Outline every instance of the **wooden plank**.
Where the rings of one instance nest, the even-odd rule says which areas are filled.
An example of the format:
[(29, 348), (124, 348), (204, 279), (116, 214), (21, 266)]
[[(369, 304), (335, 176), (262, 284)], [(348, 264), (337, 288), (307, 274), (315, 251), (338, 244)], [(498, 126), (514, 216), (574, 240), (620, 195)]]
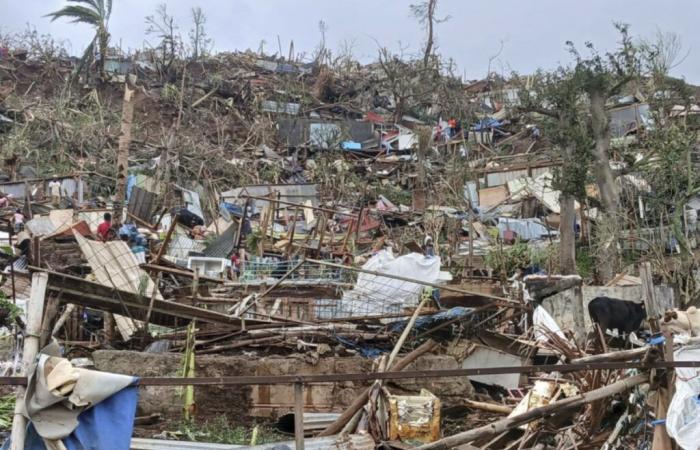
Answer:
[[(47, 271), (49, 277), (48, 290), (57, 294), (62, 292), (61, 303), (71, 303), (117, 314), (124, 314), (128, 311), (132, 318), (139, 320), (145, 319), (150, 303), (150, 297), (145, 296), (115, 289), (72, 276), (55, 272)], [(167, 326), (173, 326), (180, 319), (186, 321), (197, 319), (204, 322), (230, 325), (234, 328), (240, 328), (240, 319), (224, 314), (192, 306), (156, 299), (153, 303), (151, 323)], [(266, 324), (270, 322), (251, 319), (245, 319), (248, 324)]]

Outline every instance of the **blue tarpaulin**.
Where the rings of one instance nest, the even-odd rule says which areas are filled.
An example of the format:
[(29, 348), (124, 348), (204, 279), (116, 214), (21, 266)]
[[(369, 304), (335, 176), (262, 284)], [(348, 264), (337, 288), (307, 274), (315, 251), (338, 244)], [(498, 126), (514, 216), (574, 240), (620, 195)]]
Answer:
[[(78, 418), (79, 422), (78, 427), (68, 437), (64, 438), (63, 442), (68, 450), (129, 450), (133, 429), (134, 420), (138, 396), (138, 387), (133, 384), (83, 412)], [(31, 424), (28, 427), (24, 450), (46, 450), (45, 444)], [(1, 448), (5, 450), (10, 448), (10, 440), (8, 439)]]
[[(413, 327), (412, 331), (424, 331), (446, 322), (457, 319), (464, 319), (472, 315), (474, 311), (474, 308), (462, 307), (454, 307), (449, 309), (440, 311), (434, 314), (425, 316), (418, 317)], [(409, 320), (402, 320), (388, 324), (388, 331), (396, 333), (402, 332)]]
[(370, 358), (375, 358), (385, 352), (384, 350), (363, 346), (358, 344), (347, 338), (335, 335), (335, 339), (346, 347), (350, 348), (359, 352), (363, 357)]
[(472, 130), (475, 131), (484, 131), (493, 128), (499, 128), (503, 125), (501, 122), (495, 119), (491, 118), (487, 118), (480, 121), (473, 125)]

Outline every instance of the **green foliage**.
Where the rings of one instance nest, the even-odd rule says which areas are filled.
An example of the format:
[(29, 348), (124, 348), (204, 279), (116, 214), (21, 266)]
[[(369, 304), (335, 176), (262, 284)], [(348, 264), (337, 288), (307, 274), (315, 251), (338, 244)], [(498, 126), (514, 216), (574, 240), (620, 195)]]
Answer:
[(9, 394), (4, 396), (0, 397), (0, 431), (9, 431), (11, 428), (14, 414), (15, 402), (15, 394)]
[(252, 253), (257, 253), (258, 246), (262, 240), (263, 236), (260, 230), (256, 229), (251, 231), (246, 237), (245, 242), (247, 250)]
[(381, 184), (377, 186), (376, 191), (377, 196), (382, 195), (388, 199), (397, 206), (401, 204), (406, 205), (412, 205), (412, 195), (409, 191), (402, 189), (398, 186), (391, 184), (381, 185)]
[[(219, 416), (211, 420), (200, 424), (193, 421), (186, 421), (180, 424), (179, 433), (183, 436), (184, 440), (236, 445), (250, 445), (254, 427), (249, 427), (237, 425), (232, 425), (225, 416)], [(257, 444), (264, 444), (288, 440), (288, 436), (282, 435), (272, 428), (268, 426), (258, 426)]]
[(3, 319), (0, 325), (8, 327), (12, 325), (18, 317), (22, 314), (22, 310), (18, 306), (14, 304), (8, 299), (6, 297), (4, 293), (0, 297), (0, 316)]
[(539, 249), (529, 245), (525, 242), (518, 240), (511, 246), (496, 245), (491, 248), (486, 255), (485, 262), (488, 267), (495, 271), (498, 276), (503, 277), (509, 277), (516, 271), (530, 266), (537, 265), (541, 266), (546, 265), (547, 259), (547, 254), (546, 250)]
[(589, 251), (587, 247), (580, 246), (576, 250), (576, 269), (578, 274), (584, 279), (593, 277), (595, 270), (595, 260), (594, 256)]
[(539, 72), (535, 75), (532, 89), (520, 89), (520, 97), (523, 109), (541, 114), (538, 121), (546, 137), (553, 145), (556, 157), (562, 158), (564, 163), (561, 168), (554, 170), (553, 188), (580, 199), (585, 196), (585, 186), (592, 154), (593, 141), (588, 130), (585, 106), (582, 101), (583, 83), (582, 77), (572, 68), (562, 66), (551, 72)]
[(180, 101), (180, 91), (178, 87), (174, 84), (170, 83), (165, 83), (161, 91), (161, 99), (165, 102), (171, 105), (178, 105)]

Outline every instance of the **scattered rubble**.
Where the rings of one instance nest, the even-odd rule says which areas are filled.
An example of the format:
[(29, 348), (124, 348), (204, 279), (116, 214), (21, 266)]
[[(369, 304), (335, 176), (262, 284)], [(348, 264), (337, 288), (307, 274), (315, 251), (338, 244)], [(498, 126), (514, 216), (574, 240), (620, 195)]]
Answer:
[[(13, 366), (2, 368), (14, 383), (38, 355), (39, 370), (31, 373), (12, 435), (17, 440), (28, 420), (52, 411), (32, 402), (44, 392), (79, 403), (71, 394), (92, 373), (129, 375), (130, 388), (142, 392), (130, 415), (153, 418), (165, 432), (183, 416), (202, 419), (220, 415), (243, 424), (254, 418), (279, 419), (299, 448), (475, 449), (671, 448), (671, 437), (684, 449), (697, 443), (697, 324), (691, 319), (697, 300), (698, 197), (687, 198), (670, 209), (658, 209), (654, 179), (629, 160), (659, 162), (649, 151), (653, 103), (641, 95), (609, 101), (610, 128), (616, 169), (622, 215), (630, 216), (607, 241), (605, 208), (597, 184), (586, 183), (574, 200), (571, 224), (562, 173), (568, 165), (550, 124), (522, 101), (522, 76), (507, 80), (494, 76), (468, 83), (435, 70), (428, 76), (411, 63), (384, 57), (377, 64), (345, 66), (247, 52), (223, 53), (196, 60), (178, 60), (169, 78), (156, 68), (155, 54), (109, 55), (105, 79), (73, 78), (78, 62), (61, 56), (50, 62), (0, 51), (0, 142), (3, 160), (0, 199), (3, 325), (11, 332)], [(647, 325), (626, 336), (591, 322), (588, 305), (596, 297), (643, 304)], [(606, 280), (593, 262), (602, 246), (630, 263)], [(181, 448), (137, 426), (132, 448)], [(572, 232), (580, 256), (577, 276), (563, 268), (562, 246)], [(78, 418), (68, 431), (32, 427), (26, 439), (68, 439), (82, 424)], [(688, 120), (700, 107), (696, 104), (668, 108), (669, 120)], [(63, 355), (38, 351), (53, 341), (63, 346)], [(694, 134), (687, 164), (697, 156)], [(134, 422), (117, 430), (130, 436)], [(51, 385), (51, 375), (68, 377)], [(97, 372), (78, 367), (89, 363)]]

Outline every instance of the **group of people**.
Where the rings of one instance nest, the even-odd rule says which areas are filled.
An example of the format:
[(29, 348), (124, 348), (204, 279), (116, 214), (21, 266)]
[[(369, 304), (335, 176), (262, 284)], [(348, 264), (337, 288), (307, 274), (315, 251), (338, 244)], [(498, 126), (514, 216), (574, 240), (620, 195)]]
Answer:
[(449, 140), (454, 138), (459, 135), (462, 131), (462, 127), (461, 122), (454, 118), (450, 118), (447, 122), (447, 125), (444, 129), (443, 126), (444, 122), (437, 124), (434, 131), (434, 138), (435, 142), (439, 142)]

